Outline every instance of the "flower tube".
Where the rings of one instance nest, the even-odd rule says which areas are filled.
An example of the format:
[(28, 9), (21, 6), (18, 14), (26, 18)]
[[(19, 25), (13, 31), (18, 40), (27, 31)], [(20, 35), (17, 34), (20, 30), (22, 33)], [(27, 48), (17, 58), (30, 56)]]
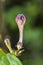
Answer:
[(22, 14), (18, 14), (16, 18), (16, 22), (18, 26), (19, 30), (19, 40), (17, 44), (17, 48), (18, 50), (22, 48), (23, 44), (23, 37), (24, 25), (26, 21), (26, 17)]

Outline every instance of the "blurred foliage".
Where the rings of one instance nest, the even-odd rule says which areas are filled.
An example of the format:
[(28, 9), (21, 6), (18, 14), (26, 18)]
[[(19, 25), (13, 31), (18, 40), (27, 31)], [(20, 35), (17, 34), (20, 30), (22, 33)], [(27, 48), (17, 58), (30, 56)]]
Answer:
[(23, 65), (27, 65), (25, 64), (32, 65), (43, 65), (43, 58), (40, 57), (35, 55), (35, 58), (31, 55), (24, 53), (26, 54), (22, 56), (23, 58), (22, 57), (23, 61), (22, 60), (23, 64)]
[(5, 54), (1, 49), (0, 52), (0, 65), (22, 65), (22, 64), (18, 58), (8, 53), (9, 54)]
[(10, 26), (12, 30), (13, 29), (17, 27), (16, 25), (15, 18), (17, 14), (21, 13), (21, 11), (20, 7), (17, 6), (12, 8), (7, 12), (6, 13), (6, 17), (7, 23), (9, 24), (9, 28)]
[(3, 50), (0, 49), (0, 60), (4, 55), (5, 57), (5, 52), (4, 54)]

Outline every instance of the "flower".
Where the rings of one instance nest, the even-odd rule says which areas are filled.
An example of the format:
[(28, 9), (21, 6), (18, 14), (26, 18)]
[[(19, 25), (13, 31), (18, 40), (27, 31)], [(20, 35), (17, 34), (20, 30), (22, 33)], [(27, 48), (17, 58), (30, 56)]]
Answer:
[(26, 17), (22, 14), (18, 14), (16, 18), (16, 20), (17, 22), (21, 20), (22, 22), (26, 21)]
[(16, 22), (18, 26), (19, 30), (19, 40), (17, 44), (17, 48), (18, 50), (22, 49), (23, 43), (23, 35), (24, 25), (26, 21), (26, 17), (22, 14), (18, 14), (16, 17)]
[(26, 17), (22, 14), (18, 14), (16, 17), (16, 22), (19, 28), (23, 27), (26, 21)]
[(9, 38), (5, 38), (4, 41), (5, 44), (8, 49), (9, 49), (10, 53), (14, 52), (13, 51), (12, 46), (11, 48), (11, 43)]

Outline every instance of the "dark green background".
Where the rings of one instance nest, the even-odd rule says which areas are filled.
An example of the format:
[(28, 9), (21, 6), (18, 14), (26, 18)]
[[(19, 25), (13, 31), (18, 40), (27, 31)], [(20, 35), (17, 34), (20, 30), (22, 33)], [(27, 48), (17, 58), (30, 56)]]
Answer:
[(24, 65), (43, 65), (43, 0), (6, 0), (4, 7), (6, 8), (4, 8), (5, 10), (4, 14), (5, 16), (5, 20), (6, 30), (7, 30), (5, 35), (9, 35), (11, 38), (11, 42), (12, 48), (15, 48), (15, 46), (19, 38), (19, 31), (17, 25), (15, 21), (16, 15), (21, 13), (25, 15), (26, 17), (26, 23), (24, 29), (24, 42), (23, 40), (24, 44), (24, 49), (25, 49), (24, 53), (22, 53), (20, 57), (19, 57), (23, 64)]

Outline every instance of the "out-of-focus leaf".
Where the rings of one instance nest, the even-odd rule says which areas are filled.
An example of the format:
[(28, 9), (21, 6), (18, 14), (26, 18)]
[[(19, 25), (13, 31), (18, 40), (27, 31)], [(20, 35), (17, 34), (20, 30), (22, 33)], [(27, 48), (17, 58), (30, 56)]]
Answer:
[(5, 56), (6, 55), (2, 49), (0, 49), (0, 59), (3, 57), (1, 56)]
[(9, 53), (7, 54), (6, 55), (2, 49), (0, 49), (0, 65), (22, 65), (21, 61), (15, 56)]

